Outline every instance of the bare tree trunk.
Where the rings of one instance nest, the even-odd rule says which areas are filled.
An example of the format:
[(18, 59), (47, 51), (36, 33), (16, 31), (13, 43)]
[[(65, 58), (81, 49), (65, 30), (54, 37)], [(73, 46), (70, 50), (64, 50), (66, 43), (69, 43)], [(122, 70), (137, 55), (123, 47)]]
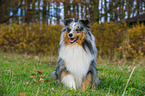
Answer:
[(140, 0), (136, 0), (137, 5), (136, 6), (137, 15), (139, 15), (140, 7), (141, 0), (140, 2)]
[(30, 8), (31, 1), (29, 1), (25, 0), (25, 22), (28, 23), (33, 22), (31, 21), (32, 19), (32, 13), (30, 12), (32, 12)]
[(104, 1), (105, 5), (104, 3), (105, 6), (104, 11), (105, 11), (104, 15), (105, 19), (105, 22), (107, 22), (107, 2), (108, 1), (104, 0), (105, 2)]
[[(66, 0), (63, 2), (64, 6), (64, 19), (69, 18), (75, 18), (73, 17), (72, 17), (70, 13), (70, 9), (72, 4), (71, 5), (70, 0)], [(76, 13), (76, 10), (75, 11)], [(75, 16), (76, 16), (76, 15), (75, 14)]]
[(99, 0), (92, 0), (91, 4), (92, 2), (93, 4), (93, 6), (91, 6), (95, 8), (92, 9), (92, 15), (90, 17), (93, 19), (91, 20), (93, 24), (93, 22), (98, 22), (99, 20), (99, 8), (98, 10), (99, 6)]
[(43, 8), (42, 15), (43, 19), (42, 17), (42, 22), (43, 24), (46, 23), (46, 9), (47, 1), (45, 0), (43, 0)]

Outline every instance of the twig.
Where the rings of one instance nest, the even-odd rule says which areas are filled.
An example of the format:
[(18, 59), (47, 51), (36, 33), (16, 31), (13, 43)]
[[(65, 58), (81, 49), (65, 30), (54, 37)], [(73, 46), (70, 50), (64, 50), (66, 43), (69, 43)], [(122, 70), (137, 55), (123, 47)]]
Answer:
[(135, 68), (137, 67), (135, 66), (132, 71), (127, 82), (126, 86), (122, 95), (123, 96), (124, 96), (124, 95), (126, 91), (127, 86), (133, 73)]
[(110, 92), (111, 85), (110, 87), (109, 85), (109, 90), (107, 96), (109, 96)]
[(38, 96), (39, 91), (40, 87), (38, 87), (37, 91), (36, 96)]

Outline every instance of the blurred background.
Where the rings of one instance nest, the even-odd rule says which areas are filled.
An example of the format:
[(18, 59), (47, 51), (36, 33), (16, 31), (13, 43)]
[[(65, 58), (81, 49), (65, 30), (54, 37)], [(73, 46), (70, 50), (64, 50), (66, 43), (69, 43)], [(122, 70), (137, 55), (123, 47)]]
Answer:
[(0, 0), (0, 50), (5, 52), (30, 53), (38, 54), (42, 54), (58, 55), (59, 40), (61, 32), (64, 19), (69, 18), (73, 18), (76, 20), (83, 18), (91, 20), (91, 31), (96, 39), (96, 46), (98, 50), (98, 56), (102, 57), (113, 58), (115, 57), (120, 58), (137, 58), (145, 56), (145, 25), (144, 27), (145, 21), (145, 0)]
[(92, 23), (96, 22), (103, 23), (101, 22), (119, 21), (134, 17), (144, 13), (145, 11), (145, 0), (0, 0), (0, 14), (1, 20), (0, 18), (0, 23), (10, 23), (14, 22), (23, 23), (33, 23), (33, 22), (42, 24), (43, 23), (51, 24), (55, 25), (58, 24), (62, 24), (63, 20), (67, 18), (75, 18), (75, 20), (79, 20), (77, 19), (82, 18), (90, 19)]

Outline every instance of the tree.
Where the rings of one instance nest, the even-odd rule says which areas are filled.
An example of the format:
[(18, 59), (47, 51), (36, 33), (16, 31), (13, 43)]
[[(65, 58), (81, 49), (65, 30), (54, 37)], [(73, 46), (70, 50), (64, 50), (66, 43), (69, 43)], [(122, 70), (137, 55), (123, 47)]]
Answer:
[[(1, 20), (0, 18), (0, 23), (5, 23), (9, 21), (9, 19), (14, 17), (15, 16), (16, 16), (18, 9), (22, 7), (23, 6), (21, 2), (23, 1), (21, 0), (0, 0), (0, 14)], [(14, 13), (10, 15), (9, 15), (11, 11), (12, 12)]]

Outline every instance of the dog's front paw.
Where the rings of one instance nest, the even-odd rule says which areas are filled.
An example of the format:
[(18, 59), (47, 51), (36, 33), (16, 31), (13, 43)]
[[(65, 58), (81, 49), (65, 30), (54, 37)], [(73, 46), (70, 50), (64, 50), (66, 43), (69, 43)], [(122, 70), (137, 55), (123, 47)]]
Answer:
[(72, 91), (72, 89), (76, 90), (76, 85), (75, 84), (74, 77), (71, 75), (67, 75), (63, 77), (61, 81), (64, 85), (70, 88), (71, 88)]

